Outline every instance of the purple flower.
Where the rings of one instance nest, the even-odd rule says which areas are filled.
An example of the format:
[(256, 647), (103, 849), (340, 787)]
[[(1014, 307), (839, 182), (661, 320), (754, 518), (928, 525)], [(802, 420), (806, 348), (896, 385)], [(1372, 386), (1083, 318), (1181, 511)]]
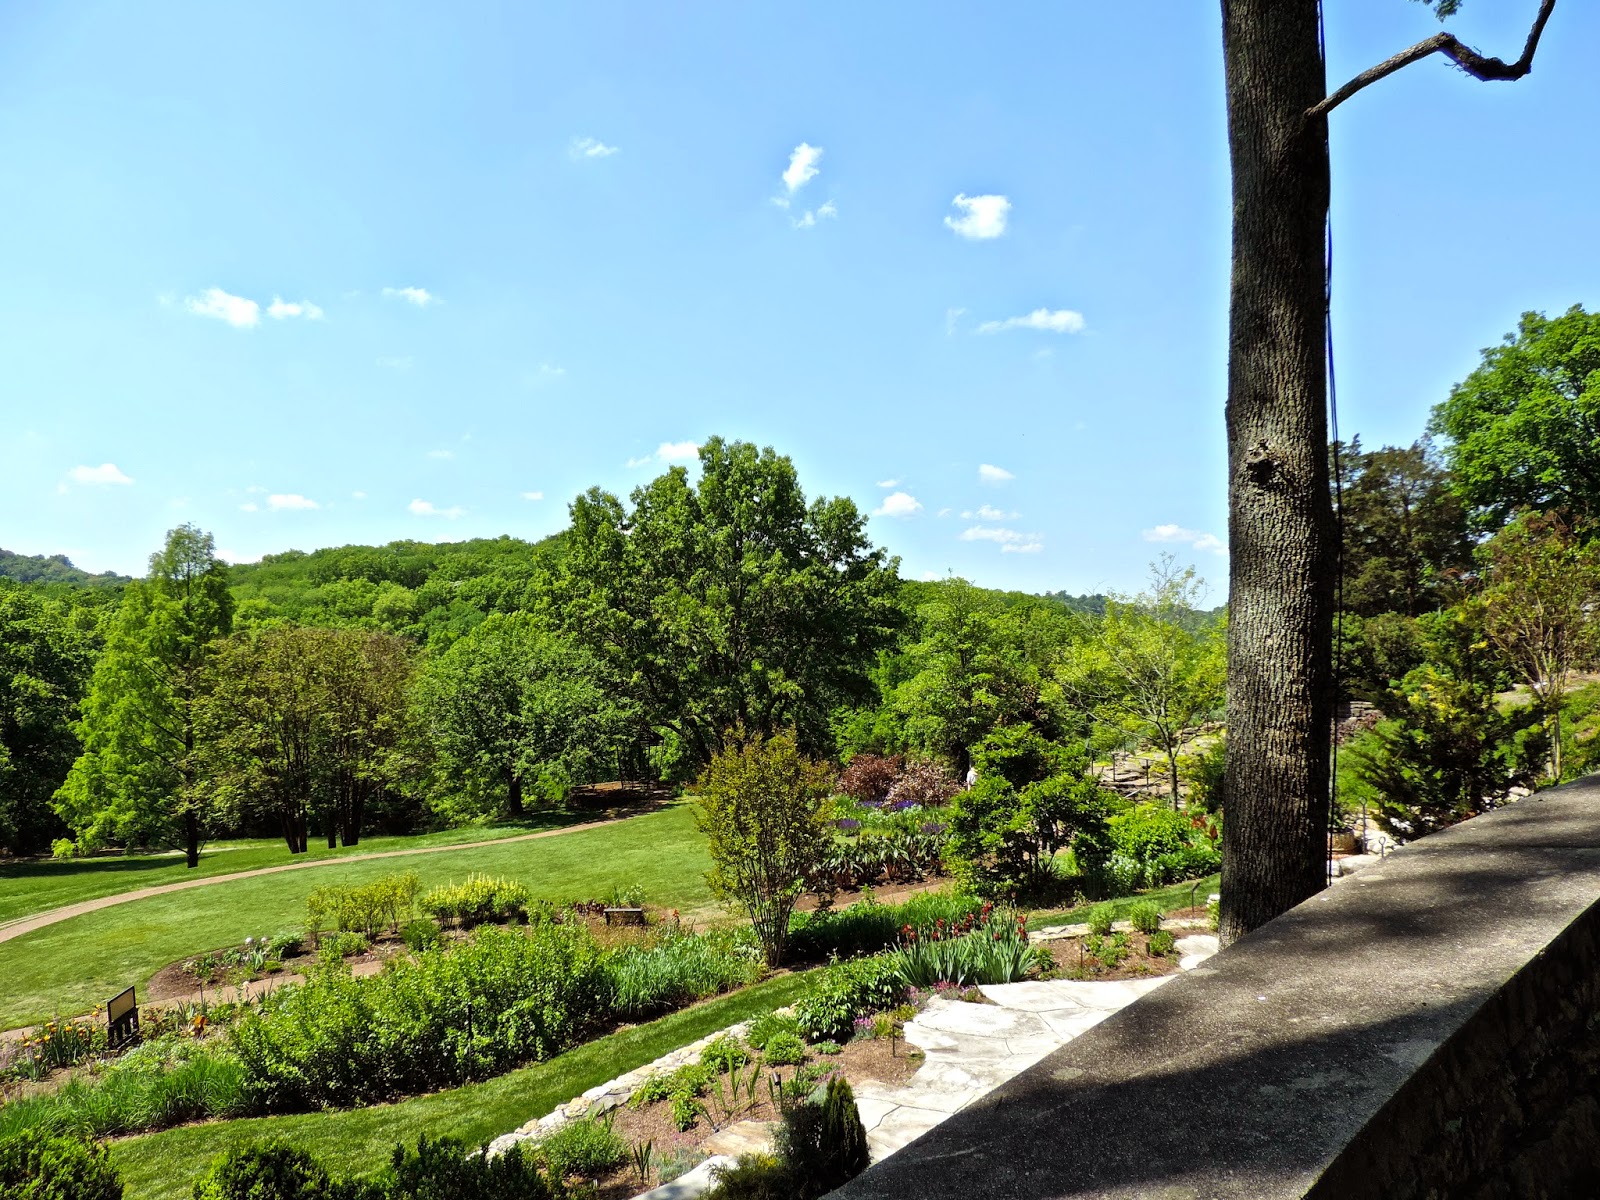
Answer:
[(836, 827), (843, 831), (850, 832), (861, 829), (861, 822), (853, 818), (843, 818), (835, 821)]
[(934, 821), (929, 821), (923, 823), (920, 827), (920, 833), (927, 835), (933, 835), (940, 834), (946, 831), (947, 827), (945, 823)]
[(889, 802), (886, 807), (888, 811), (895, 812), (899, 812), (908, 810), (917, 807), (914, 801), (907, 799), (903, 799)]
[(880, 808), (885, 803), (881, 800), (869, 800), (860, 802), (860, 807), (875, 810)]

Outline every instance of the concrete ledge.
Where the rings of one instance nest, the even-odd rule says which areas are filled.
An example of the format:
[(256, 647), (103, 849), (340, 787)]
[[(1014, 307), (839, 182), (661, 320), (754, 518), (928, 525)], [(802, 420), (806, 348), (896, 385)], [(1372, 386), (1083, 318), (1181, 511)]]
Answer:
[(1600, 778), (1555, 789), (1417, 842), (1271, 922), (1193, 972), (1131, 1005), (834, 1193), (847, 1200), (969, 1200), (978, 1197), (1330, 1200), (1600, 1196)]

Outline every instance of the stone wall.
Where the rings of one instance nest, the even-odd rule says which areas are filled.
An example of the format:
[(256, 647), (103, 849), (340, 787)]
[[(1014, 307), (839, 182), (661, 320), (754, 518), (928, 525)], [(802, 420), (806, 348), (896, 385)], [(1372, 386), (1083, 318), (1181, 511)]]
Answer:
[(1163, 1200), (1314, 1197), (1319, 1200), (1600, 1196), (1600, 780), (1549, 791), (1408, 846), (1253, 933), (1194, 972), (1125, 1009), (836, 1193), (850, 1200), (1001, 1197), (1157, 1198)]

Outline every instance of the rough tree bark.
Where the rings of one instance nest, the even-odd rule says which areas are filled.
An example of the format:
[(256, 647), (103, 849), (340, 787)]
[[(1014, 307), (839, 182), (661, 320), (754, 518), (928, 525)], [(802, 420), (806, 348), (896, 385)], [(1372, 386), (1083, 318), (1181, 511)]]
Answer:
[(1443, 32), (1403, 51), (1328, 94), (1321, 51), (1318, 0), (1222, 0), (1229, 143), (1233, 177), (1233, 232), (1227, 413), (1230, 571), (1227, 720), (1229, 735), (1225, 796), (1220, 934), (1225, 945), (1297, 904), (1323, 886), (1333, 691), (1332, 671), (1335, 529), (1329, 492), (1325, 377), (1325, 236), (1330, 176), (1326, 114), (1357, 92), (1405, 66), (1439, 52), (1481, 80), (1517, 80), (1527, 74), (1556, 0), (1542, 0), (1521, 57), (1514, 64), (1483, 55)]
[(1230, 153), (1233, 171), (1233, 234), (1227, 414), (1230, 566), (1227, 723), (1229, 731), (1220, 933), (1225, 944), (1300, 902), (1323, 886), (1322, 828), (1328, 785), (1335, 540), (1328, 476), (1325, 374), (1324, 241), (1330, 177), (1325, 118), (1305, 116), (1326, 94), (1317, 0), (1223, 0), (1224, 46)]

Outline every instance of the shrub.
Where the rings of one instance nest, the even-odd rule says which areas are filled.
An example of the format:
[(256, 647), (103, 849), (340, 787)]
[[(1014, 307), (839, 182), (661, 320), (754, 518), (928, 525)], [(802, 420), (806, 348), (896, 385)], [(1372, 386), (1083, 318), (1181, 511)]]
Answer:
[(704, 1195), (704, 1200), (791, 1200), (792, 1192), (789, 1171), (775, 1155), (759, 1154), (741, 1155), (732, 1166), (713, 1167), (713, 1188)]
[(194, 1188), (194, 1200), (354, 1200), (368, 1192), (366, 1188), (335, 1181), (311, 1155), (279, 1139), (269, 1142), (233, 1149), (220, 1156)]
[(859, 802), (880, 802), (885, 800), (900, 774), (904, 759), (900, 756), (884, 756), (868, 753), (862, 753), (854, 756), (842, 771), (837, 784), (839, 792)]
[(303, 932), (296, 930), (283, 930), (266, 939), (267, 950), (271, 957), (280, 961), (300, 954), (304, 947), (305, 939)]
[(1203, 822), (1198, 828), (1188, 816), (1157, 805), (1140, 805), (1108, 820), (1105, 838), (1088, 840), (1075, 849), (1080, 868), (1103, 894), (1121, 894), (1208, 874), (1220, 865), (1220, 853), (1211, 835), (1213, 827)]
[(839, 1043), (832, 1041), (821, 1041), (813, 1044), (811, 1048), (816, 1054), (824, 1056), (835, 1056), (841, 1053), (843, 1048)]
[(1152, 956), (1163, 957), (1170, 955), (1175, 950), (1175, 939), (1173, 934), (1166, 930), (1159, 930), (1150, 936), (1148, 944), (1149, 952)]
[(756, 981), (762, 973), (761, 957), (746, 932), (742, 935), (727, 931), (713, 931), (702, 935), (672, 934), (651, 946), (619, 948), (606, 961), (612, 979), (616, 1015), (628, 1020), (638, 1020)]
[(942, 891), (919, 894), (898, 905), (885, 905), (862, 901), (840, 910), (813, 913), (796, 918), (790, 942), (797, 954), (818, 959), (832, 955), (851, 957), (865, 953), (875, 953), (893, 945), (906, 926), (917, 928), (935, 925), (940, 919), (949, 924), (981, 912), (983, 901), (978, 898)]
[(463, 883), (440, 886), (429, 891), (420, 902), (423, 911), (439, 920), (456, 920), (465, 926), (492, 922), (501, 924), (525, 918), (530, 897), (527, 887), (516, 881), (497, 877), (470, 875)]
[(34, 1129), (0, 1139), (0, 1196), (8, 1200), (122, 1200), (124, 1187), (105, 1147), (81, 1138)]
[(736, 1037), (725, 1033), (716, 1038), (702, 1050), (699, 1056), (699, 1063), (719, 1073), (731, 1071), (751, 1061), (752, 1057), (749, 1049)]
[(1129, 920), (1134, 929), (1148, 936), (1155, 934), (1160, 929), (1162, 918), (1159, 908), (1154, 902), (1143, 901), (1132, 906), (1129, 912)]
[(560, 1178), (581, 1176), (592, 1179), (607, 1173), (626, 1159), (629, 1151), (627, 1143), (614, 1132), (610, 1120), (580, 1119), (566, 1123), (538, 1144), (534, 1155), (545, 1162), (552, 1174)]
[(536, 1155), (525, 1153), (520, 1144), (495, 1157), (468, 1151), (461, 1143), (446, 1137), (431, 1142), (424, 1136), (413, 1150), (396, 1146), (389, 1169), (378, 1181), (379, 1189), (370, 1200), (566, 1200), (571, 1194), (559, 1179), (542, 1170)]
[(775, 1012), (766, 1012), (753, 1019), (748, 1025), (745, 1037), (747, 1043), (759, 1051), (764, 1050), (771, 1038), (780, 1034), (799, 1034), (799, 1024), (794, 1016)]
[(420, 952), (438, 946), (442, 940), (442, 933), (436, 921), (426, 918), (418, 918), (407, 923), (401, 931), (402, 938), (407, 947), (414, 952)]
[(821, 1103), (804, 1102), (787, 1106), (776, 1138), (779, 1156), (790, 1176), (791, 1194), (797, 1200), (813, 1200), (844, 1185), (866, 1168), (870, 1161), (865, 1130), (849, 1083), (837, 1075), (830, 1080)]
[(328, 885), (314, 889), (307, 898), (307, 930), (315, 942), (325, 921), (331, 918), (340, 932), (359, 932), (371, 942), (384, 927), (397, 929), (403, 919), (408, 918), (412, 912), (419, 884), (416, 873), (386, 875), (366, 885)]
[(358, 956), (367, 952), (370, 948), (370, 941), (365, 935), (354, 932), (341, 932), (323, 941), (321, 945), (321, 953), (325, 961), (337, 961), (345, 958)]
[(806, 1060), (806, 1047), (797, 1033), (779, 1033), (769, 1039), (764, 1049), (763, 1059), (770, 1066), (799, 1065)]
[(251, 1097), (259, 1109), (272, 1112), (368, 1103), (493, 1075), (525, 1061), (546, 1059), (571, 1045), (611, 1013), (611, 981), (604, 959), (585, 928), (549, 923), (518, 931), (487, 928), (465, 943), (395, 961), (382, 974), (357, 980), (337, 964), (320, 964), (302, 985), (281, 988), (230, 1029), (231, 1043), (248, 1073)]
[(903, 988), (893, 963), (888, 956), (875, 956), (833, 964), (816, 972), (811, 979), (807, 994), (797, 1003), (795, 1013), (801, 1032), (810, 1040), (848, 1038), (857, 1015), (891, 1006), (900, 998)]
[(1092, 908), (1088, 916), (1089, 933), (1094, 936), (1103, 937), (1110, 934), (1115, 918), (1115, 907), (1110, 904), (1101, 904)]
[(915, 759), (906, 764), (885, 797), (889, 808), (927, 808), (945, 805), (962, 790), (962, 783), (943, 764), (927, 759)]
[(69, 860), (78, 856), (79, 846), (70, 838), (57, 838), (51, 842), (51, 858), (58, 861)]

